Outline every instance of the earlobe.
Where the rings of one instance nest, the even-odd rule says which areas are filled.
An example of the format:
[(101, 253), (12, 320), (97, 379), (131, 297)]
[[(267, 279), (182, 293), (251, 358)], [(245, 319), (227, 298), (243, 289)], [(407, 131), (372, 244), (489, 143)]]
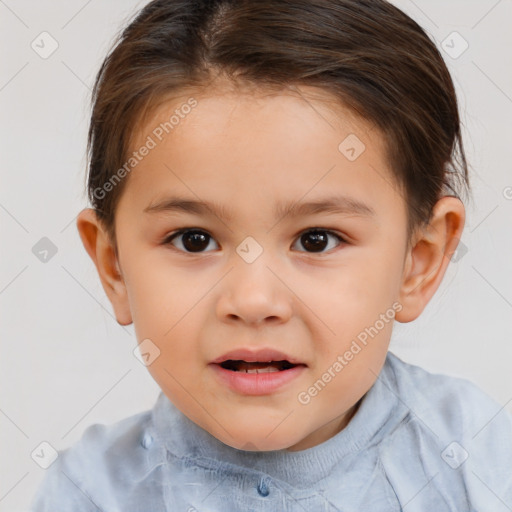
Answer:
[(113, 307), (117, 321), (121, 325), (129, 325), (132, 321), (131, 312), (129, 306), (128, 296), (126, 287), (113, 246), (103, 226), (99, 220), (94, 210), (90, 208), (86, 208), (80, 212), (77, 218), (77, 228), (84, 247), (95, 265), (103, 287)]
[(403, 323), (415, 320), (422, 312), (438, 288), (459, 242), (464, 227), (465, 217), (465, 211), (462, 202), (454, 197), (448, 196), (440, 199), (435, 205), (431, 221), (428, 226), (417, 233), (411, 248), (406, 257), (399, 298), (403, 307), (401, 311), (397, 313), (395, 319)]

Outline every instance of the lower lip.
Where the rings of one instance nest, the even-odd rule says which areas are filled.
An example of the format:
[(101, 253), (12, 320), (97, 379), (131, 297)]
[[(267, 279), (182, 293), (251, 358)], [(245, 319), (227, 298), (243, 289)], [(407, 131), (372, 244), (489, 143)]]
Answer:
[(231, 389), (236, 392), (247, 395), (266, 395), (274, 392), (300, 375), (307, 368), (303, 365), (298, 365), (289, 369), (276, 372), (253, 373), (249, 373), (224, 369), (220, 364), (211, 364), (213, 369), (222, 381)]

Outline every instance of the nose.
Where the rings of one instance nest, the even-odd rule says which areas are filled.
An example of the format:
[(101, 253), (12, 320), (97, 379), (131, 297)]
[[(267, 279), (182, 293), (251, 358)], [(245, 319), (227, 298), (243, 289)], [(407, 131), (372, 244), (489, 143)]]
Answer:
[(292, 300), (293, 294), (287, 286), (274, 265), (270, 266), (265, 258), (261, 257), (251, 263), (247, 263), (243, 260), (235, 262), (235, 266), (223, 281), (221, 293), (217, 303), (217, 317), (225, 322), (242, 322), (253, 325), (257, 325), (269, 323), (282, 323), (288, 321), (292, 315)]

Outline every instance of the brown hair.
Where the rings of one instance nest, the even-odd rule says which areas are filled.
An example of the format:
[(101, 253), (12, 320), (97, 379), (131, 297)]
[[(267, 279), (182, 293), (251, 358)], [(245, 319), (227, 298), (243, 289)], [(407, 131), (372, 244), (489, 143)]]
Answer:
[(377, 126), (385, 138), (389, 166), (407, 201), (409, 237), (414, 228), (430, 220), (434, 204), (449, 189), (457, 197), (455, 180), (469, 188), (468, 170), (462, 142), (457, 100), (450, 74), (436, 46), (421, 27), (403, 12), (384, 0), (154, 0), (145, 6), (119, 35), (99, 71), (92, 92), (92, 113), (88, 136), (88, 192), (91, 203), (117, 250), (114, 222), (115, 209), (127, 180), (123, 180), (108, 190), (104, 186), (126, 161), (134, 129), (154, 106), (164, 98), (190, 88), (205, 88), (211, 84), (212, 78), (220, 73), (238, 83), (245, 83), (264, 88), (283, 88), (293, 85), (315, 86), (333, 94), (334, 98)]

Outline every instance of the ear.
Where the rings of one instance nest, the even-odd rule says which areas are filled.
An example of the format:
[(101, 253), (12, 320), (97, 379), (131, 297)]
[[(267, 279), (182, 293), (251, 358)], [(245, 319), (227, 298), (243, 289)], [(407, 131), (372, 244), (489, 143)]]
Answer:
[(465, 211), (462, 202), (454, 197), (448, 196), (440, 199), (434, 207), (432, 218), (428, 226), (415, 233), (411, 246), (406, 255), (399, 299), (403, 307), (401, 311), (396, 313), (395, 319), (400, 322), (409, 322), (415, 320), (422, 312), (441, 283), (446, 270), (457, 247), (464, 227), (465, 219)]
[(132, 319), (129, 304), (126, 286), (120, 270), (120, 266), (116, 256), (114, 248), (106, 231), (105, 231), (94, 210), (90, 208), (86, 208), (80, 212), (77, 218), (77, 227), (84, 247), (96, 266), (102, 285), (113, 307), (117, 321), (121, 325), (127, 325), (132, 323)]

